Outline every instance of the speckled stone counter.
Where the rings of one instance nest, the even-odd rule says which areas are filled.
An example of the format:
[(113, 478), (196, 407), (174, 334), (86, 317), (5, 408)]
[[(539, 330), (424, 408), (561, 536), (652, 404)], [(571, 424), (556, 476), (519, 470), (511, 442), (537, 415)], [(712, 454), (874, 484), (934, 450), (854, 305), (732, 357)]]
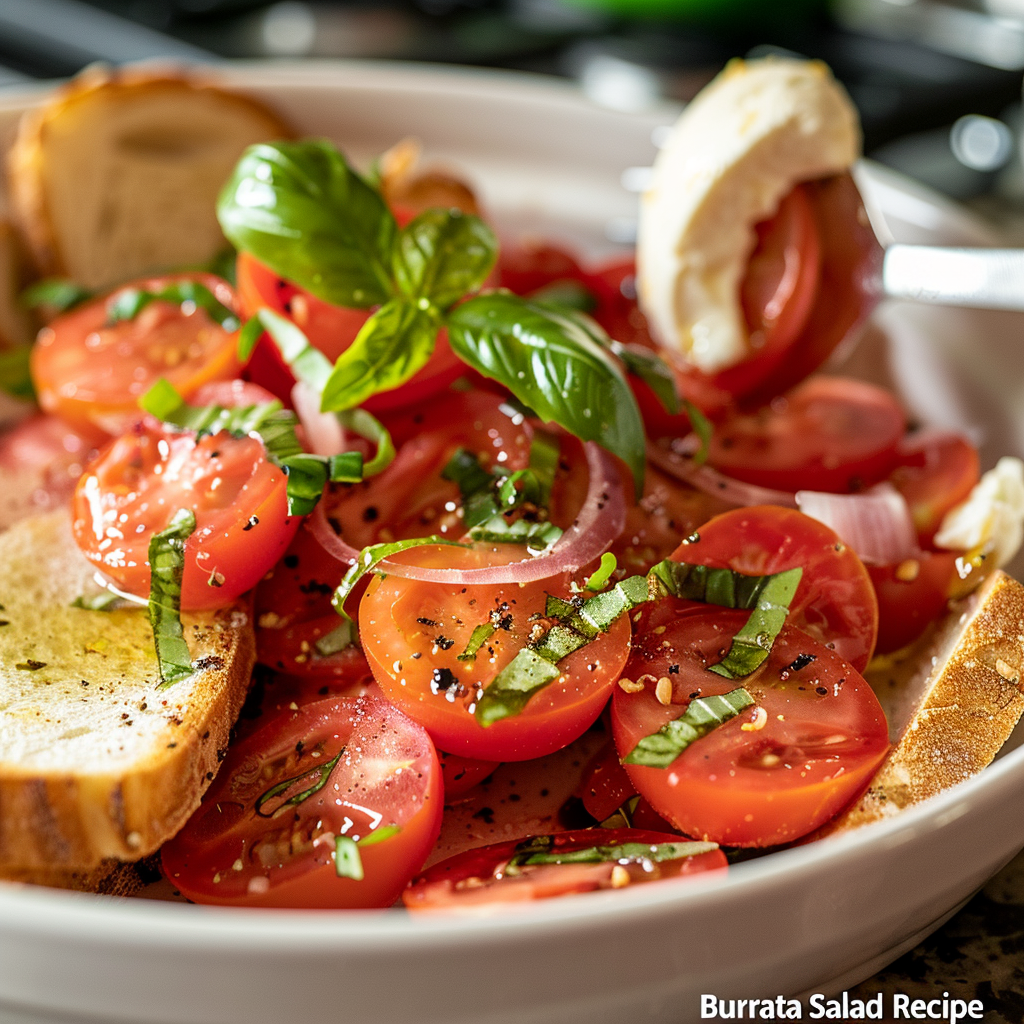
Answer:
[(985, 1007), (984, 1024), (1022, 1024), (1024, 1020), (1024, 855), (1023, 851), (984, 887), (958, 914), (916, 948), (876, 975), (850, 991), (851, 997), (866, 999), (880, 992), (886, 994), (882, 1005), (891, 1006), (893, 993), (907, 994), (911, 999), (941, 999), (946, 991), (952, 997), (968, 1000), (981, 999)]

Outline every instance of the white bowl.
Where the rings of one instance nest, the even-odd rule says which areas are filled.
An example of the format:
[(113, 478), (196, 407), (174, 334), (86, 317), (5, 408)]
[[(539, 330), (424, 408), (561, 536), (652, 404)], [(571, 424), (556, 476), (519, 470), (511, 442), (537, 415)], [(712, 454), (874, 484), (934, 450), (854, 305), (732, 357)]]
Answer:
[[(937, 927), (1024, 844), (1024, 750), (1012, 749), (979, 776), (883, 824), (734, 867), (723, 880), (690, 880), (540, 903), (484, 921), (421, 920), (396, 912), (292, 912), (236, 911), (0, 885), (0, 1020), (11, 1022), (131, 1021), (135, 1024), (252, 1024), (305, 1017), (412, 1024), (683, 1021), (699, 1018), (701, 993), (754, 997), (837, 991), (869, 976)], [(468, 170), (500, 224), (539, 229), (600, 254), (635, 213), (635, 199), (619, 187), (622, 170), (652, 160), (651, 130), (673, 117), (670, 109), (633, 117), (596, 108), (567, 85), (516, 75), (357, 64), (242, 66), (224, 72), (228, 83), (269, 98), (305, 132), (333, 137), (356, 159), (366, 159), (410, 133), (422, 139), (429, 153)], [(877, 317), (892, 341), (875, 332), (850, 362), (896, 382), (916, 417), (969, 430), (982, 442), (986, 465), (1001, 453), (1024, 454), (1024, 390), (1018, 373), (1021, 315), (890, 306)], [(984, 245), (986, 232), (955, 208), (894, 175), (865, 165), (860, 178), (900, 239)], [(0, 103), (0, 139), (9, 136), (15, 116), (33, 96), (9, 93)]]

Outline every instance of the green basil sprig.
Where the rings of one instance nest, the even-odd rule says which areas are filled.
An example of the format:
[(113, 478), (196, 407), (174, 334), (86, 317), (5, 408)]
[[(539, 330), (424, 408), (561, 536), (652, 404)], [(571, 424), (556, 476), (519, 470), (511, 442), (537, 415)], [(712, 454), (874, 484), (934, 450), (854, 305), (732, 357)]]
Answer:
[(148, 546), (148, 558), (151, 570), (151, 579), (148, 612), (153, 631), (162, 688), (167, 688), (191, 676), (193, 672), (190, 652), (184, 637), (180, 614), (180, 601), (185, 559), (184, 551), (185, 543), (197, 527), (194, 513), (188, 509), (180, 509), (167, 527), (153, 536)]
[(376, 393), (397, 388), (424, 367), (433, 352), (439, 330), (446, 327), (453, 351), (472, 368), (500, 382), (548, 422), (556, 422), (583, 440), (595, 440), (628, 463), (639, 495), (645, 466), (642, 422), (633, 395), (604, 347), (567, 315), (500, 291), (459, 302), (483, 286), (497, 258), (497, 240), (482, 220), (455, 210), (427, 210), (400, 230), (379, 193), (353, 170), (338, 151), (325, 141), (259, 144), (246, 151), (220, 196), (217, 213), (226, 236), (238, 247), (253, 254), (279, 274), (326, 301), (359, 309), (379, 306), (339, 358), (322, 389), (324, 412), (352, 408)]
[(658, 768), (666, 768), (674, 762), (678, 756), (694, 742), (755, 704), (755, 700), (745, 688), (740, 687), (725, 694), (696, 698), (690, 701), (684, 713), (678, 718), (667, 723), (658, 731), (641, 739), (623, 761), (624, 764), (640, 765)]
[(69, 279), (59, 278), (48, 278), (26, 288), (19, 297), (21, 304), (31, 309), (46, 307), (55, 314), (64, 313), (92, 298), (97, 293), (80, 285)]
[(16, 398), (34, 400), (35, 392), (30, 370), (31, 346), (25, 345), (0, 353), (0, 390)]
[(134, 319), (153, 301), (160, 300), (179, 305), (190, 303), (203, 310), (228, 333), (240, 329), (239, 317), (233, 311), (218, 300), (204, 284), (190, 280), (179, 280), (155, 292), (134, 288), (126, 288), (113, 293), (107, 302), (107, 315), (111, 323)]
[(189, 405), (169, 382), (161, 378), (138, 400), (140, 408), (176, 429), (192, 432), (199, 437), (225, 431), (236, 437), (255, 436), (261, 440), (269, 460), (287, 475), (288, 515), (309, 515), (320, 499), (327, 482), (359, 482), (363, 477), (363, 461), (361, 452), (350, 451), (327, 457), (307, 453), (301, 448), (295, 433), (297, 421), (294, 413), (283, 409), (279, 401), (232, 408), (213, 406), (198, 407)]

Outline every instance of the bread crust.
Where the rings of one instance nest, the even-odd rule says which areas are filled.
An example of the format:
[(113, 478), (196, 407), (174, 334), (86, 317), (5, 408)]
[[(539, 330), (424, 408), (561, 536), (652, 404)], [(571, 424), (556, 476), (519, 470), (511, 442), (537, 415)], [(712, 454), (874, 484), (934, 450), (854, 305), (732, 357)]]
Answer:
[[(138, 649), (148, 638), (144, 609), (109, 614), (68, 607), (93, 573), (74, 545), (67, 511), (20, 522), (0, 538), (0, 564), (5, 564), (14, 594), (27, 563), (49, 579), (59, 573), (61, 581), (30, 597), (35, 615), (53, 618), (63, 635), (51, 644), (52, 660), (29, 685), (10, 662), (9, 645), (0, 669), (0, 718), (9, 718), (0, 747), (0, 877), (35, 878), (67, 873), (105, 877), (104, 860), (133, 861), (150, 854), (180, 829), (199, 803), (227, 749), (229, 734), (246, 694), (256, 656), (250, 603), (245, 599), (217, 612), (182, 615), (185, 634), (194, 662), (200, 667), (191, 680), (162, 690), (151, 651)], [(7, 593), (5, 639), (18, 629), (32, 650), (43, 649), (48, 636), (19, 625), (19, 608)], [(124, 656), (107, 667), (94, 657), (91, 670), (79, 653), (91, 644), (102, 651), (122, 643)], [(27, 758), (16, 748), (28, 732), (37, 754)], [(84, 746), (73, 746), (81, 732), (89, 733)]]
[(939, 622), (908, 659), (871, 679), (889, 717), (893, 748), (861, 797), (817, 834), (834, 834), (890, 817), (969, 778), (991, 763), (1024, 712), (1024, 586), (999, 570)]
[[(10, 200), (13, 216), (23, 236), (38, 274), (45, 276), (70, 276), (90, 287), (113, 285), (124, 279), (167, 266), (142, 266), (112, 273), (98, 267), (92, 280), (73, 266), (66, 251), (50, 193), (48, 135), (56, 123), (69, 121), (90, 104), (112, 103), (124, 107), (138, 101), (159, 96), (169, 97), (181, 103), (195, 102), (196, 98), (213, 98), (222, 106), (226, 119), (232, 111), (263, 129), (256, 133), (262, 139), (293, 137), (292, 130), (275, 112), (257, 100), (221, 88), (212, 80), (166, 68), (143, 67), (113, 68), (94, 65), (57, 91), (48, 102), (23, 114), (14, 143), (7, 156)], [(195, 196), (195, 200), (205, 206), (216, 196)], [(112, 203), (111, 197), (89, 197), (96, 201)]]

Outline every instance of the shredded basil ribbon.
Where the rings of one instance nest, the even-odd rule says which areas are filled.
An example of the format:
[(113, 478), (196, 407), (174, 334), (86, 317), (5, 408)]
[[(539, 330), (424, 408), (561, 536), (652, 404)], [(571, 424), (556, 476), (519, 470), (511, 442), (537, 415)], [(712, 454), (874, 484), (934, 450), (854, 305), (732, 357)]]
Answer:
[(79, 285), (70, 279), (50, 278), (39, 282), (25, 289), (20, 296), (20, 303), (30, 309), (34, 309), (44, 306), (50, 307), (55, 313), (64, 313), (93, 297), (95, 292)]
[(470, 638), (463, 652), (456, 656), (458, 661), (474, 661), (480, 649), (490, 638), (495, 632), (497, 627), (491, 621), (477, 625), (472, 632)]
[(348, 569), (334, 593), (332, 603), (336, 612), (346, 620), (352, 620), (345, 608), (345, 603), (358, 582), (368, 573), (372, 572), (380, 561), (402, 551), (418, 547), (440, 545), (463, 547), (467, 546), (441, 536), (430, 536), (391, 542), (381, 543), (364, 548), (352, 566)]
[(346, 649), (356, 641), (353, 622), (346, 620), (333, 630), (316, 641), (314, 645), (318, 654), (324, 658)]
[[(334, 757), (327, 762), (311, 764), (307, 769), (299, 774), (274, 785), (269, 788), (256, 799), (253, 810), (258, 817), (272, 818), (283, 808), (297, 806), (321, 790), (326, 785), (330, 775), (345, 750), (343, 745)], [(314, 774), (318, 773), (316, 780), (309, 787), (281, 802), (268, 813), (264, 813), (263, 808), (266, 803), (283, 794), (296, 783)]]
[(637, 842), (631, 842), (615, 845), (598, 845), (576, 850), (557, 850), (558, 835), (532, 837), (518, 844), (508, 862), (508, 867), (516, 868), (533, 865), (593, 863), (636, 863), (645, 861), (658, 862), (673, 861), (701, 855), (719, 849), (718, 844), (711, 842), (671, 842), (652, 844)]
[(303, 452), (295, 433), (297, 420), (293, 412), (284, 410), (279, 401), (232, 408), (212, 406), (199, 407), (188, 405), (170, 383), (161, 377), (139, 400), (139, 407), (169, 425), (201, 437), (224, 431), (235, 437), (256, 436), (264, 446), (269, 460), (287, 475), (288, 515), (308, 515), (315, 507), (327, 482), (357, 482), (363, 478), (362, 453), (352, 451), (326, 457)]
[(149, 543), (148, 556), (151, 572), (151, 579), (148, 612), (153, 631), (162, 688), (166, 688), (191, 676), (193, 672), (190, 652), (184, 638), (180, 615), (180, 601), (185, 558), (184, 551), (186, 541), (196, 529), (195, 515), (190, 509), (180, 509), (167, 527), (153, 536)]
[(335, 869), (338, 877), (346, 877), (360, 882), (364, 877), (364, 870), (359, 848), (373, 845), (383, 842), (401, 832), (400, 826), (390, 825), (376, 829), (358, 841), (346, 836), (338, 836), (335, 840)]
[(107, 302), (107, 314), (111, 323), (135, 319), (145, 307), (154, 301), (160, 300), (179, 305), (190, 303), (203, 310), (228, 333), (239, 330), (240, 324), (238, 316), (215, 297), (211, 290), (201, 283), (190, 280), (179, 280), (155, 292), (134, 288), (123, 289), (114, 293)]
[(0, 353), (0, 390), (17, 398), (35, 400), (35, 391), (30, 371), (31, 346), (25, 345)]
[[(304, 332), (290, 320), (267, 308), (261, 308), (244, 326), (239, 338), (238, 355), (243, 363), (248, 361), (264, 329), (294, 376), (322, 396), (324, 388), (334, 368), (324, 354), (310, 344)], [(363, 477), (367, 478), (384, 470), (394, 459), (396, 453), (389, 431), (366, 410), (354, 408), (335, 413), (343, 427), (370, 441), (376, 446), (376, 455), (363, 466)]]
[(520, 713), (534, 694), (559, 678), (558, 662), (606, 631), (622, 615), (663, 594), (751, 611), (750, 618), (734, 639), (725, 659), (708, 669), (730, 679), (749, 675), (763, 662), (785, 620), (789, 605), (802, 575), (800, 567), (768, 577), (751, 577), (729, 570), (664, 560), (652, 568), (647, 576), (627, 577), (615, 586), (584, 601), (568, 601), (548, 596), (546, 616), (560, 620), (540, 639), (521, 649), (484, 690), (473, 714), (483, 727)]
[(755, 700), (745, 688), (740, 687), (725, 694), (696, 698), (690, 701), (682, 716), (668, 723), (655, 733), (642, 738), (633, 750), (628, 754), (622, 763), (660, 768), (667, 768), (690, 745), (724, 723), (755, 704)]
[(599, 568), (584, 582), (583, 589), (589, 591), (599, 591), (606, 586), (617, 566), (616, 556), (610, 552), (605, 552), (601, 557)]

